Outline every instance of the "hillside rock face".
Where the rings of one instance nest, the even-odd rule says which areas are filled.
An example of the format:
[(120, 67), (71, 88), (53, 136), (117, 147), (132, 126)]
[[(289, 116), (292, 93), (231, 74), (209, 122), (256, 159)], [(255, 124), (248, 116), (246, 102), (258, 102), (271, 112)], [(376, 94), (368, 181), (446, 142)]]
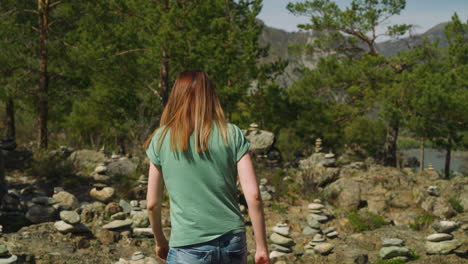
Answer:
[(271, 132), (264, 130), (248, 130), (243, 132), (251, 144), (250, 149), (250, 151), (257, 153), (264, 153), (268, 151), (272, 146), (274, 142), (275, 138), (274, 134)]

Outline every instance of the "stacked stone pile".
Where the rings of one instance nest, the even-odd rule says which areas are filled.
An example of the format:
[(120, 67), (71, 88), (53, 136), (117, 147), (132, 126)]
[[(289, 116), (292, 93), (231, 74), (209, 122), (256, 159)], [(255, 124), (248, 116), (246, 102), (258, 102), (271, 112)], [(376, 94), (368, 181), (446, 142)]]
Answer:
[(404, 247), (404, 240), (397, 238), (382, 238), (382, 247), (379, 252), (379, 255), (381, 259), (388, 260), (394, 260), (407, 261), (411, 257), (410, 252), (410, 250), (406, 247)]
[(295, 244), (294, 240), (290, 236), (290, 226), (286, 223), (277, 223), (272, 229), (273, 232), (270, 238), (272, 242), (271, 247), (270, 260), (293, 252), (292, 248)]
[(453, 221), (435, 221), (432, 226), (437, 233), (434, 233), (426, 237), (425, 249), (427, 254), (437, 254), (442, 255), (449, 254), (453, 252), (462, 245), (462, 242), (454, 237), (451, 233), (457, 230), (461, 225), (461, 223)]
[(322, 230), (322, 224), (326, 223), (330, 219), (329, 215), (325, 214), (325, 206), (320, 199), (315, 199), (312, 203), (308, 205), (308, 209), (310, 214), (307, 217), (307, 222), (308, 226), (303, 229), (303, 234), (309, 236), (313, 236), (313, 239), (309, 243), (305, 245), (304, 249), (306, 254), (315, 253), (323, 255), (327, 255), (331, 253), (334, 247), (334, 245), (325, 241), (328, 239), (332, 239), (338, 237), (339, 233), (337, 232), (335, 227), (331, 226), (326, 228)]
[(106, 203), (111, 201), (114, 196), (115, 192), (114, 188), (110, 187), (103, 183), (95, 183), (97, 184), (93, 184), (93, 188), (90, 191), (90, 196), (94, 199), (101, 202)]
[(5, 264), (16, 263), (16, 262), (18, 258), (17, 256), (10, 253), (6, 245), (2, 243), (0, 243), (0, 263)]
[(38, 197), (34, 197), (31, 202), (27, 203), (29, 208), (28, 209), (25, 216), (29, 220), (33, 223), (40, 223), (45, 222), (52, 221), (56, 220), (58, 215), (58, 210), (52, 206), (58, 202), (54, 198), (45, 196), (40, 196)]
[(262, 200), (267, 201), (272, 199), (272, 194), (275, 193), (276, 190), (275, 190), (274, 186), (272, 186), (268, 185), (268, 181), (266, 178), (262, 178), (260, 181), (259, 185), (259, 189), (261, 193)]

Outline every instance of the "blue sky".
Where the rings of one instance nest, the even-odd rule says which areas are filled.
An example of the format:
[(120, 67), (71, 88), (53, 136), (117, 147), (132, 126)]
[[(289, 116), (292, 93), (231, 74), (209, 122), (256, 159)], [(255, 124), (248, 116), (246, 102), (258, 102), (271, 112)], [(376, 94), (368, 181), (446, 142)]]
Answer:
[[(390, 20), (390, 24), (399, 23), (414, 24), (418, 26), (414, 33), (422, 33), (439, 23), (449, 21), (454, 12), (457, 12), (462, 21), (467, 21), (468, 17), (468, 0), (407, 0), (407, 5), (405, 10), (398, 16), (394, 17)], [(309, 19), (305, 17), (297, 17), (288, 12), (285, 7), (290, 2), (301, 2), (297, 0), (263, 0), (263, 7), (262, 11), (258, 17), (262, 20), (269, 26), (282, 29), (289, 31), (297, 31), (296, 25), (302, 23), (308, 23)], [(337, 0), (336, 2), (342, 7), (348, 6), (351, 0)]]

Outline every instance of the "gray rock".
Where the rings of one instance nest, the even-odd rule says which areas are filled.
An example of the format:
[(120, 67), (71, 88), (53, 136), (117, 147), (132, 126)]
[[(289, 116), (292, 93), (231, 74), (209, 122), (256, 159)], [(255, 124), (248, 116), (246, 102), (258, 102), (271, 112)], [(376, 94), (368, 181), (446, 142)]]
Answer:
[(147, 201), (145, 200), (140, 200), (139, 203), (139, 207), (143, 209), (146, 209), (147, 207)]
[(320, 229), (321, 225), (320, 223), (313, 214), (309, 214), (307, 217), (307, 222), (309, 226), (310, 227), (316, 229)]
[(106, 173), (107, 169), (107, 167), (106, 166), (101, 164), (102, 165), (98, 165), (95, 169), (94, 172), (99, 173), (97, 174), (102, 174)]
[(123, 212), (119, 212), (117, 213), (116, 213), (110, 216), (111, 219), (114, 220), (122, 220), (126, 218), (127, 214)]
[(36, 204), (45, 205), (52, 205), (58, 202), (53, 198), (45, 196), (39, 196), (41, 197), (36, 197), (32, 198), (32, 202)]
[(436, 234), (432, 234), (428, 236), (427, 236), (426, 240), (433, 242), (438, 242), (446, 240), (451, 240), (453, 237), (453, 235), (445, 233), (434, 233)]
[(94, 173), (91, 176), (95, 181), (103, 183), (109, 183), (111, 182), (111, 178), (110, 176)]
[(85, 225), (80, 223), (78, 224), (72, 225), (61, 220), (54, 223), (54, 227), (60, 232), (63, 233), (71, 233), (88, 232), (90, 231), (88, 227)]
[(2, 244), (0, 244), (0, 257), (5, 257), (9, 255), (9, 251), (6, 245)]
[(97, 166), (102, 163), (103, 163), (107, 160), (106, 156), (102, 153), (97, 151), (91, 150), (79, 150), (74, 152), (70, 155), (69, 159), (75, 167), (83, 169), (89, 171), (89, 172), (94, 170), (96, 166)]
[(400, 256), (409, 256), (410, 254), (409, 249), (404, 247), (394, 246), (387, 246), (389, 247), (384, 247), (380, 249), (379, 254), (380, 258), (383, 259), (388, 259)]
[(285, 253), (291, 253), (292, 251), (292, 249), (288, 247), (286, 247), (276, 244), (272, 244), (271, 247), (272, 251), (277, 251)]
[(132, 206), (126, 201), (122, 199), (119, 202), (120, 207), (122, 207), (123, 211), (123, 212), (127, 213), (131, 213), (130, 212), (132, 208)]
[(320, 210), (325, 208), (326, 207), (322, 204), (318, 203), (311, 203), (308, 205), (308, 209), (311, 210)]
[(315, 234), (311, 242), (313, 243), (317, 243), (322, 242), (326, 240), (324, 236), (320, 234), (316, 234), (316, 236)]
[(273, 227), (273, 231), (279, 234), (284, 236), (288, 236), (289, 238), (290, 234), (290, 227), (286, 225), (287, 226), (281, 225), (277, 225)]
[(112, 160), (107, 166), (107, 170), (106, 174), (110, 176), (112, 176), (123, 175), (128, 176), (136, 172), (137, 164), (133, 163), (129, 158), (123, 157), (116, 160)]
[(334, 248), (333, 244), (327, 243), (320, 243), (314, 246), (314, 252), (318, 253), (322, 255), (326, 255), (330, 253)]
[(114, 188), (110, 187), (105, 187), (100, 190), (96, 189), (98, 188), (93, 188), (90, 192), (90, 196), (95, 199), (104, 203), (110, 201), (113, 197), (115, 192)]
[(131, 260), (135, 261), (140, 260), (145, 258), (144, 254), (142, 253), (144, 252), (138, 251), (137, 251), (133, 253), (131, 257)]
[(75, 224), (79, 223), (81, 219), (80, 220), (80, 215), (75, 211), (61, 211), (60, 214), (60, 219), (70, 224)]
[(154, 235), (154, 234), (151, 227), (147, 227), (149, 228), (133, 228), (133, 235), (138, 236), (142, 236), (153, 237)]
[(461, 225), (462, 224), (452, 221), (435, 221), (432, 226), (434, 229), (435, 230), (440, 233), (450, 233), (458, 229)]
[(323, 223), (327, 221), (328, 221), (328, 217), (324, 215), (312, 214), (310, 214), (306, 217), (308, 218), (310, 217), (316, 219), (318, 222)]
[(33, 205), (33, 206), (29, 208), (25, 216), (29, 220), (34, 223), (40, 223), (44, 222), (53, 221), (57, 219), (57, 211), (54, 207), (50, 206), (38, 205)]
[(404, 245), (404, 241), (402, 239), (394, 238), (382, 238), (382, 246), (384, 247), (395, 246), (399, 247)]
[(64, 191), (60, 191), (51, 196), (61, 205), (63, 205), (62, 209), (63, 208), (68, 208), (72, 210), (73, 210), (79, 207), (79, 202), (77, 198), (72, 194), (68, 192)]
[(426, 241), (425, 245), (425, 249), (427, 254), (438, 254), (442, 255), (449, 254), (455, 250), (463, 244), (460, 241), (456, 239), (451, 239), (453, 240), (448, 240), (437, 242)]
[(21, 201), (20, 200), (19, 195), (13, 194), (15, 193), (8, 193), (4, 194), (0, 203), (1, 207), (2, 210), (7, 211), (21, 211), (22, 209)]
[(272, 260), (279, 257), (286, 255), (286, 253), (278, 251), (272, 251), (269, 256), (270, 260)]
[(295, 245), (295, 242), (290, 238), (280, 235), (276, 233), (273, 233), (270, 237), (271, 241), (276, 244), (288, 247), (291, 247)]
[(335, 227), (329, 227), (323, 230), (324, 235), (325, 234), (330, 233), (336, 230)]
[(262, 200), (267, 201), (272, 199), (272, 198), (271, 194), (267, 191), (261, 191), (261, 194)]
[(314, 235), (320, 233), (320, 229), (310, 228), (312, 227), (307, 226), (303, 229), (302, 234), (307, 236)]
[(334, 238), (338, 237), (339, 233), (337, 231), (333, 231), (331, 232), (326, 234), (326, 237), (330, 238)]
[(16, 255), (12, 255), (8, 258), (4, 258), (0, 259), (0, 264), (12, 264), (16, 263), (17, 259), (18, 259)]
[(262, 153), (267, 151), (270, 149), (274, 142), (275, 137), (273, 133), (268, 131), (262, 130), (248, 130), (250, 131), (246, 131), (245, 135), (251, 144), (249, 150), (256, 153)]
[(132, 228), (144, 228), (149, 226), (150, 224), (147, 211), (139, 211), (141, 212), (134, 213), (132, 216), (133, 223), (132, 224)]
[(102, 226), (103, 228), (108, 229), (116, 229), (124, 227), (131, 226), (133, 222), (132, 219), (126, 219), (124, 220), (114, 220), (109, 223)]
[(427, 191), (428, 194), (434, 196), (439, 196), (439, 191), (437, 186), (428, 186)]

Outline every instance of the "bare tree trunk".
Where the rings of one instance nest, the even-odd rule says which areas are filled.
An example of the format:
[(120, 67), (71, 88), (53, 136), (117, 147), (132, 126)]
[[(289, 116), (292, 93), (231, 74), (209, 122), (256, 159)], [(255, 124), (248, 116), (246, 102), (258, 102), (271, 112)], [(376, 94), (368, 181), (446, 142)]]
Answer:
[(12, 98), (10, 96), (6, 101), (6, 119), (5, 123), (6, 131), (6, 137), (16, 138), (15, 116), (14, 106), (14, 102)]
[(37, 97), (38, 125), (38, 137), (39, 147), (44, 149), (48, 147), (48, 131), (47, 127), (48, 115), (48, 73), (47, 69), (48, 61), (48, 51), (47, 47), (48, 33), (49, 21), (48, 23), (49, 9), (49, 0), (38, 0), (39, 26), (40, 35), (39, 52), (40, 53), (39, 60), (39, 87)]
[(448, 179), (450, 176), (450, 170), (451, 156), (452, 146), (452, 142), (449, 137), (448, 143), (446, 147), (446, 151), (445, 166), (445, 179)]
[(160, 73), (160, 84), (162, 101), (163, 107), (167, 104), (169, 93), (169, 57), (168, 53), (166, 49), (164, 49), (162, 53), (162, 59)]
[(399, 121), (395, 121), (397, 122), (391, 122), (388, 127), (386, 139), (385, 143), (383, 147), (382, 156), (382, 161), (385, 167), (386, 166), (397, 167), (397, 142), (399, 130)]
[(423, 171), (424, 169), (425, 156), (425, 152), (424, 139), (422, 138), (421, 137), (420, 153), (420, 171)]

